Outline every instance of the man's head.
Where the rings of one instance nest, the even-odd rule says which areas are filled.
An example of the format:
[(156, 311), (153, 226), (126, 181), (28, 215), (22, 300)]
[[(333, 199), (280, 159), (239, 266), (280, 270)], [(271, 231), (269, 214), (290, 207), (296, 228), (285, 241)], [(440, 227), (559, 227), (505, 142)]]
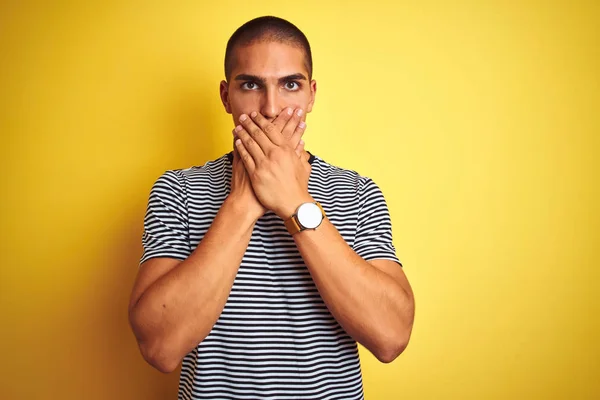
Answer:
[(316, 89), (316, 83), (312, 78), (312, 57), (309, 43), (305, 36), (296, 26), (285, 20), (274, 17), (261, 17), (252, 20), (239, 27), (228, 41), (225, 57), (225, 71), (226, 81), (222, 81), (220, 87), (221, 98), (227, 112), (233, 115), (235, 125), (241, 114), (249, 114), (253, 111), (260, 112), (271, 121), (287, 107), (301, 108), (305, 114), (312, 110)]

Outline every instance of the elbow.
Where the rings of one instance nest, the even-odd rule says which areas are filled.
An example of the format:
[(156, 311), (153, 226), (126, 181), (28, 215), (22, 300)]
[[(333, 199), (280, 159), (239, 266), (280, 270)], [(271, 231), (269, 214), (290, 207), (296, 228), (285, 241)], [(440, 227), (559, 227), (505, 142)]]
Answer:
[(161, 358), (145, 358), (148, 363), (156, 369), (162, 373), (167, 374), (174, 372), (178, 366), (179, 362), (175, 360), (169, 360)]
[(375, 351), (372, 352), (375, 357), (382, 363), (386, 363), (387, 364), (393, 362), (398, 356), (404, 352), (408, 345), (411, 334), (411, 330), (410, 328), (399, 334), (390, 335), (385, 339), (380, 342)]
[(380, 347), (375, 353), (374, 351), (374, 355), (381, 363), (385, 363), (387, 364), (393, 362), (406, 348), (408, 344), (408, 341), (397, 341), (394, 343), (390, 343)]
[(148, 325), (140, 317), (139, 313), (134, 312), (130, 307), (129, 314), (129, 322), (138, 343), (138, 347), (143, 358), (146, 362), (159, 371), (166, 374), (173, 372), (178, 366), (181, 360), (177, 358), (172, 348), (168, 348), (165, 344), (170, 342), (166, 338), (158, 336), (147, 329)]
[(158, 343), (152, 344), (148, 344), (140, 343), (139, 346), (140, 351), (145, 361), (160, 372), (167, 374), (175, 371), (181, 361), (173, 356), (162, 346)]
[(380, 362), (388, 364), (394, 361), (398, 356), (404, 352), (408, 345), (411, 337), (414, 320), (414, 302), (409, 319), (399, 319), (397, 322), (404, 321), (393, 327), (388, 327), (388, 330), (380, 331), (380, 339), (379, 346), (377, 346), (377, 351), (373, 353)]

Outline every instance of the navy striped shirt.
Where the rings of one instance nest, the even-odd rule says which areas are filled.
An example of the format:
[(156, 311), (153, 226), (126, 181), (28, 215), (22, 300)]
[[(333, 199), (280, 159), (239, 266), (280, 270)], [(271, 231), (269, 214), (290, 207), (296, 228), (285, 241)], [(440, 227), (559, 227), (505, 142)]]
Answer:
[[(223, 312), (206, 338), (182, 360), (178, 399), (363, 399), (362, 379), (357, 344), (342, 328), (327, 309), (293, 240), (279, 217), (268, 211), (256, 224)], [(202, 166), (164, 172), (153, 185), (144, 222), (143, 245), (144, 250), (140, 263), (154, 257), (167, 257), (185, 260), (203, 238), (230, 191), (232, 171), (232, 152)], [(395, 261), (400, 265), (392, 241), (391, 223), (387, 205), (380, 189), (373, 181), (352, 171), (336, 167), (311, 154), (309, 161), (312, 165), (308, 188), (311, 196), (323, 206), (328, 218), (351, 248), (365, 260), (384, 259)]]

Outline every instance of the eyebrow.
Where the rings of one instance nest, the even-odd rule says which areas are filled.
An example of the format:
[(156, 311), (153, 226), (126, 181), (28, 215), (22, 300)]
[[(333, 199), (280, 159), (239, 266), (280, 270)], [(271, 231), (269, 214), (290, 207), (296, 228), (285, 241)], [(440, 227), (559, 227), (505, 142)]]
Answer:
[[(266, 83), (266, 79), (255, 75), (243, 74), (235, 76), (234, 80), (239, 81), (254, 81), (259, 83), (263, 85)], [(285, 76), (278, 79), (279, 84), (290, 81), (297, 80), (307, 80), (306, 76), (300, 73), (296, 73), (291, 75)]]

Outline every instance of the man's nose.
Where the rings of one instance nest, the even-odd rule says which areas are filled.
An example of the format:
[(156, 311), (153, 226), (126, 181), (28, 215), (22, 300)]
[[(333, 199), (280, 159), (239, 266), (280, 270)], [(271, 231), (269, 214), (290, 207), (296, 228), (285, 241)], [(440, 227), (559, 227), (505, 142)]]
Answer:
[(262, 100), (261, 108), (260, 113), (268, 119), (271, 120), (277, 117), (281, 110), (280, 104), (279, 103), (278, 88), (274, 87), (269, 87), (265, 92), (264, 98)]

